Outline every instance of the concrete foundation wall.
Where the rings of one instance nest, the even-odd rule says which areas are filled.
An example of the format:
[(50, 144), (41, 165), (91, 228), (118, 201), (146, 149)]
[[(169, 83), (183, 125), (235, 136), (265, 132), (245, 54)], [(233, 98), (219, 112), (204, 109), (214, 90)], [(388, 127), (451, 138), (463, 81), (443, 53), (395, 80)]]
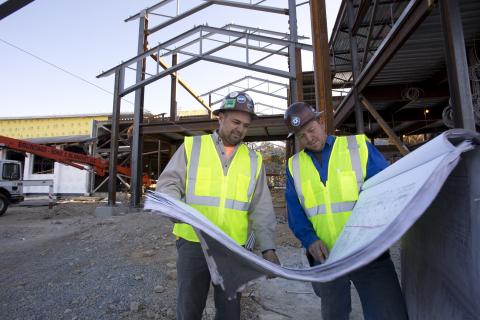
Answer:
[(427, 211), (404, 237), (402, 244), (402, 282), (408, 309), (410, 320), (431, 319), (479, 319), (480, 311), (480, 176), (480, 147), (462, 155), (462, 159), (450, 176), (437, 197)]

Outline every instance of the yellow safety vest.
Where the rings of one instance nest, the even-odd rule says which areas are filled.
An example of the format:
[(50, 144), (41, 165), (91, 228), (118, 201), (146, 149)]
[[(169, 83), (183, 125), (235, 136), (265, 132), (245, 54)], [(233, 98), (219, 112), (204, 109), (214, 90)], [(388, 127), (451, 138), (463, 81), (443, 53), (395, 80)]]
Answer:
[[(184, 143), (187, 163), (186, 188), (185, 202), (200, 212), (241, 246), (246, 243), (248, 232), (248, 212), (260, 171), (262, 162), (261, 154), (248, 149), (244, 144), (239, 145), (226, 175), (224, 175), (223, 167), (211, 135), (185, 137)], [(176, 223), (172, 232), (177, 236), (195, 242), (199, 241), (192, 227), (188, 224)]]
[(331, 250), (349, 217), (358, 198), (360, 188), (366, 176), (366, 169), (368, 157), (368, 149), (365, 135), (355, 135), (357, 136), (336, 137), (328, 165), (328, 177), (324, 185), (310, 156), (304, 151), (299, 152), (289, 159), (288, 166), (294, 180), (295, 187), (299, 200), (319, 239)]

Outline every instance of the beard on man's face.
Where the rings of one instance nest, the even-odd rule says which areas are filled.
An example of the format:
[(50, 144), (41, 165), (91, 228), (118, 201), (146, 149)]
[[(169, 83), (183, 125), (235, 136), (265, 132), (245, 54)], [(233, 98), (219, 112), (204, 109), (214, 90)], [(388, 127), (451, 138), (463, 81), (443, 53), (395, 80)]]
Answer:
[(232, 145), (236, 145), (242, 142), (244, 137), (244, 133), (243, 135), (240, 131), (234, 129), (228, 132), (223, 132), (224, 137), (222, 138), (227, 142)]

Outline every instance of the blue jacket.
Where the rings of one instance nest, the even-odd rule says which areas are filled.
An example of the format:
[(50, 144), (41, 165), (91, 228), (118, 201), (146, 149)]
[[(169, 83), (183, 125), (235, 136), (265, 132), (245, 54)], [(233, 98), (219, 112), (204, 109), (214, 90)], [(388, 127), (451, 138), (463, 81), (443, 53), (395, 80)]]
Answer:
[[(294, 186), (294, 182), (287, 164), (286, 175), (287, 179), (285, 196), (287, 206), (289, 227), (305, 248), (308, 248), (314, 241), (318, 240), (318, 238), (311, 223), (308, 219), (298, 199), (298, 196)], [(328, 176), (328, 164), (333, 146), (335, 141), (335, 136), (328, 136), (324, 147), (321, 153), (321, 163), (319, 163), (311, 151), (306, 149), (306, 153), (311, 157), (316, 168), (320, 175), (321, 179), (324, 184)], [(367, 142), (368, 152), (366, 179), (370, 178), (387, 167), (389, 164), (375, 146)]]

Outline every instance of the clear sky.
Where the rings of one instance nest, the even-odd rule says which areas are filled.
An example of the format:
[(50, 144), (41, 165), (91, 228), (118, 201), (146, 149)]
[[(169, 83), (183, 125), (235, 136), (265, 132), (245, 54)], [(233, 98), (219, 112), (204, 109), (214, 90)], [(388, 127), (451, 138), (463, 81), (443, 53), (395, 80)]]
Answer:
[[(124, 22), (125, 19), (161, 1), (157, 0), (37, 0), (0, 21), (0, 118), (11, 117), (112, 113), (113, 76), (101, 79), (95, 78), (98, 74), (136, 55), (138, 34), (138, 21)], [(197, 25), (208, 23), (209, 26), (220, 27), (232, 22), (238, 24), (284, 32), (288, 32), (288, 17), (220, 6), (212, 6), (155, 34), (150, 43), (152, 47)], [(179, 75), (198, 93), (203, 93), (248, 74), (283, 82), (287, 80), (203, 61), (179, 71)], [(145, 109), (154, 114), (169, 111), (170, 95), (170, 79), (167, 77), (146, 88)], [(310, 26), (309, 5), (301, 5), (297, 12), (299, 35), (310, 36)], [(178, 94), (178, 105), (180, 109), (202, 108), (179, 85)], [(326, 0), (329, 33), (333, 26), (341, 0)], [(288, 0), (268, 0), (261, 5), (287, 7)], [(182, 0), (179, 7), (185, 9), (199, 4), (201, 0)], [(303, 70), (312, 70), (311, 55), (303, 55)], [(271, 104), (281, 103), (258, 96), (252, 95), (255, 100)], [(132, 112), (133, 106), (124, 100), (121, 112)], [(151, 17), (150, 26), (156, 25), (164, 20)], [(172, 14), (173, 4), (161, 13)], [(124, 98), (132, 102), (135, 97), (131, 94)], [(298, 5), (306, 1), (297, 0)]]

